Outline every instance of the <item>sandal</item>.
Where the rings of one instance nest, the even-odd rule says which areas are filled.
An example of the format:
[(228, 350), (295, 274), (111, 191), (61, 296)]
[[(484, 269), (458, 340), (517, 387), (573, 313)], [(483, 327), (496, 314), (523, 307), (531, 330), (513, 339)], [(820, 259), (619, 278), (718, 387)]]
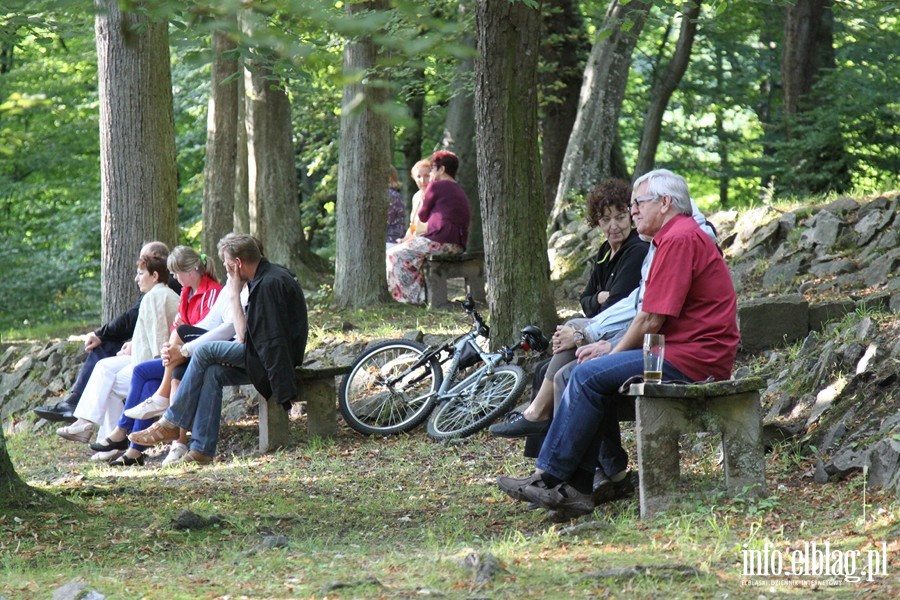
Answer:
[(145, 446), (149, 446), (164, 442), (174, 441), (178, 439), (180, 433), (178, 427), (170, 423), (164, 419), (161, 419), (145, 430), (134, 432), (128, 435), (128, 439), (133, 443)]
[(135, 458), (128, 457), (128, 456), (124, 454), (114, 460), (110, 461), (109, 464), (114, 467), (118, 467), (143, 466), (144, 464), (144, 457), (142, 454)]
[(94, 442), (89, 445), (91, 450), (98, 452), (107, 452), (113, 450), (126, 450), (129, 444), (128, 440), (124, 439), (119, 441), (112, 441), (107, 437), (101, 442)]

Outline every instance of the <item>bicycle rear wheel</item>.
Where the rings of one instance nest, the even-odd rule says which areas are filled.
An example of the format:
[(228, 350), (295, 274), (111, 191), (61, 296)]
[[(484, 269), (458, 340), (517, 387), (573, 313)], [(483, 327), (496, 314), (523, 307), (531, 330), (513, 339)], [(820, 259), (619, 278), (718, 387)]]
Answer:
[(372, 345), (360, 355), (352, 365), (350, 373), (343, 379), (339, 395), (339, 409), (346, 423), (353, 429), (365, 435), (387, 435), (410, 431), (425, 420), (434, 407), (436, 393), (444, 377), (437, 358), (422, 359), (426, 346), (410, 340), (391, 340)]
[(496, 368), (493, 374), (485, 375), (454, 395), (454, 397), (443, 403), (431, 414), (427, 424), (427, 432), (430, 437), (436, 440), (468, 436), (486, 427), (495, 419), (509, 410), (522, 394), (526, 383), (525, 373), (519, 366), (507, 365)]

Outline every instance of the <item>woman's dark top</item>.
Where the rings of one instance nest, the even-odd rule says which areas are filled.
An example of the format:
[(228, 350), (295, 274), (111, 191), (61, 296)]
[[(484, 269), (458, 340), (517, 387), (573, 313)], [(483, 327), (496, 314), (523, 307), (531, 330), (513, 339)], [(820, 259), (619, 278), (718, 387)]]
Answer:
[(434, 242), (458, 244), (464, 248), (466, 247), (471, 214), (469, 201), (462, 187), (453, 180), (437, 180), (430, 183), (426, 189), (422, 205), (419, 211), (419, 219), (423, 222), (427, 222), (427, 232), (423, 235)]
[[(592, 317), (626, 297), (641, 283), (641, 266), (649, 248), (649, 243), (641, 240), (636, 230), (632, 229), (629, 235), (614, 256), (610, 257), (611, 248), (608, 242), (603, 242), (598, 251), (597, 260), (580, 300), (585, 317)], [(609, 298), (602, 305), (596, 300), (599, 291), (609, 291)]]

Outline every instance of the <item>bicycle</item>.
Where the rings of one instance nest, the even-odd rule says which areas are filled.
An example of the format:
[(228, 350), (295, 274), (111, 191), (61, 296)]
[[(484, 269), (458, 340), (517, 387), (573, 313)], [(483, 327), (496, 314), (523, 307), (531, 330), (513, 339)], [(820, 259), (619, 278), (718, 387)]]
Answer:
[[(342, 382), (339, 395), (339, 407), (345, 421), (353, 430), (366, 435), (387, 435), (410, 431), (428, 419), (427, 434), (436, 440), (468, 436), (484, 428), (511, 408), (524, 390), (526, 379), (522, 367), (510, 364), (517, 349), (543, 351), (550, 345), (538, 327), (530, 325), (523, 328), (521, 341), (513, 347), (505, 346), (494, 352), (484, 352), (476, 342), (479, 337), (488, 338), (490, 329), (475, 309), (475, 303), (468, 294), (462, 308), (473, 318), (473, 326), (467, 333), (438, 345), (428, 346), (412, 340), (398, 339), (379, 342), (366, 349), (354, 362)], [(467, 374), (461, 373), (480, 363), (480, 367)]]

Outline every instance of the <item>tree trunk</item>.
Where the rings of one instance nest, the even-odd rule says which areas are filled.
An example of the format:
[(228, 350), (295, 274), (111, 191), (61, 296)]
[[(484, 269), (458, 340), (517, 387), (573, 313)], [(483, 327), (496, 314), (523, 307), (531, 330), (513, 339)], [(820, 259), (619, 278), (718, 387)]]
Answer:
[(423, 138), (423, 127), (425, 96), (425, 73), (424, 68), (418, 68), (413, 71), (411, 85), (413, 89), (408, 91), (406, 104), (408, 115), (412, 122), (406, 130), (401, 147), (404, 158), (403, 171), (399, 174), (403, 187), (403, 196), (408, 208), (411, 208), (411, 198), (418, 189), (410, 174), (414, 164), (429, 154), (423, 154), (422, 146)]
[[(776, 113), (776, 109), (780, 87), (778, 83), (780, 76), (778, 70), (780, 63), (779, 49), (782, 45), (779, 33), (783, 32), (784, 11), (780, 6), (763, 4), (756, 7), (761, 13), (761, 20), (768, 25), (759, 31), (762, 60), (762, 65), (772, 65), (764, 71), (759, 83), (759, 100), (753, 109), (764, 132), (761, 141), (763, 162), (772, 164), (776, 153), (775, 142), (780, 136)], [(761, 175), (760, 184), (760, 200), (769, 201), (774, 191), (774, 175), (771, 169), (765, 169)]]
[[(474, 63), (472, 59), (465, 58), (460, 60), (453, 84), (453, 93), (448, 107), (445, 125), (443, 147), (457, 154), (460, 163), (456, 180), (465, 191), (471, 202), (472, 215), (466, 251), (478, 252), (484, 249), (482, 219), (480, 209), (479, 182), (477, 162), (475, 121), (474, 110), (474, 95), (471, 83), (474, 71)], [(459, 42), (475, 48), (475, 40), (468, 35)], [(469, 9), (471, 2), (460, 3), (460, 12)]]
[[(326, 268), (325, 261), (311, 252), (304, 237), (300, 211), (292, 135), (291, 105), (284, 88), (265, 57), (255, 55), (245, 71), (245, 83), (248, 102), (245, 113), (248, 154), (248, 180), (250, 231), (262, 241), (268, 258), (273, 262), (284, 265), (295, 273), (302, 285), (308, 289), (318, 288), (319, 278), (318, 273)], [(243, 22), (252, 29), (252, 19)]]
[(98, 0), (95, 24), (97, 49), (100, 110), (101, 217), (102, 255), (101, 286), (103, 297), (102, 319), (106, 321), (122, 313), (133, 304), (138, 294), (133, 278), (137, 252), (143, 243), (156, 239), (172, 246), (177, 240), (177, 183), (171, 75), (166, 21), (157, 21), (143, 13), (122, 13), (116, 1)]
[(27, 515), (33, 517), (36, 509), (50, 509), (70, 511), (75, 510), (75, 506), (63, 499), (31, 487), (24, 482), (16, 472), (8, 453), (2, 425), (0, 425), (0, 515), (6, 516)]
[(540, 171), (537, 113), (537, 65), (539, 50), (540, 8), (531, 8), (524, 3), (495, 0), (477, 0), (476, 5), (476, 26), (478, 38), (478, 54), (475, 67), (475, 112), (478, 137), (478, 168), (481, 187), (481, 206), (485, 235), (487, 294), (491, 317), (492, 343), (496, 345), (518, 341), (520, 327), (533, 323), (548, 331), (556, 323), (556, 314), (549, 284), (549, 263), (546, 251), (546, 225)]
[(832, 123), (823, 130), (812, 116), (805, 115), (828, 100), (814, 90), (814, 85), (829, 71), (835, 69), (835, 55), (833, 41), (833, 0), (798, 0), (786, 7), (782, 68), (783, 90), (783, 108), (786, 137), (788, 141), (806, 137), (805, 130), (811, 127), (815, 131), (817, 144), (813, 146), (809, 143), (794, 145), (800, 150), (784, 154), (789, 164), (786, 174), (793, 192), (818, 194), (833, 190), (840, 192), (849, 188), (851, 181), (844, 144), (840, 132), (840, 123)]
[(662, 76), (654, 82), (646, 115), (634, 172), (634, 178), (653, 170), (661, 133), (662, 122), (665, 111), (672, 94), (678, 86), (687, 69), (697, 28), (697, 21), (700, 11), (701, 0), (687, 0), (682, 11), (680, 32), (672, 59)]
[(555, 3), (543, 5), (541, 56), (543, 67), (539, 76), (542, 114), (541, 125), (542, 160), (541, 167), (544, 190), (546, 216), (550, 215), (555, 198), (566, 149), (576, 117), (586, 58), (590, 51), (590, 46), (578, 3), (573, 0), (563, 0)]
[[(385, 252), (390, 154), (390, 126), (387, 115), (378, 108), (388, 101), (387, 88), (377, 64), (379, 49), (368, 35), (346, 42), (344, 53), (344, 75), (350, 82), (343, 87), (336, 215), (336, 255), (334, 301), (337, 306), (363, 308), (389, 299), (385, 276)], [(362, 13), (384, 10), (389, 6), (387, 0), (371, 0), (367, 2), (346, 4), (346, 13), (351, 20)]]
[(212, 75), (207, 125), (206, 159), (204, 173), (202, 248), (209, 258), (217, 264), (218, 273), (224, 278), (225, 270), (218, 257), (217, 242), (234, 228), (236, 146), (237, 142), (238, 109), (238, 64), (235, 44), (228, 33), (218, 30), (213, 33), (212, 42), (215, 56), (212, 68)]
[(245, 92), (245, 80), (251, 76), (244, 66), (244, 61), (241, 57), (237, 62), (242, 76), (238, 78), (237, 101), (236, 146), (234, 181), (234, 202), (233, 231), (241, 233), (250, 233), (249, 198), (249, 176), (247, 130), (246, 120), (247, 106), (250, 101)]
[(618, 121), (635, 45), (646, 20), (653, 0), (611, 0), (604, 21), (601, 38), (594, 45), (587, 63), (579, 101), (579, 110), (567, 147), (551, 218), (556, 229), (571, 221), (572, 196), (586, 193), (597, 183), (611, 174), (611, 163), (618, 132)]

